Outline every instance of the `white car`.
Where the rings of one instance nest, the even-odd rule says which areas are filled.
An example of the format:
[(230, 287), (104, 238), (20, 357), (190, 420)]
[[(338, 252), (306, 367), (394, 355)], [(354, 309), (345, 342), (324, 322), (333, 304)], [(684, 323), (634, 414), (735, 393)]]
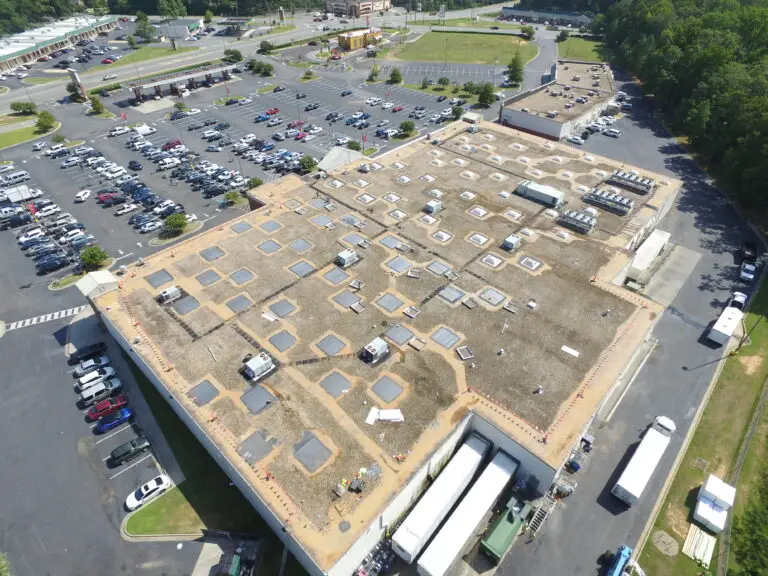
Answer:
[(77, 148), (73, 152), (77, 155), (81, 155), (90, 152), (94, 150), (94, 148), (85, 146)]
[(110, 363), (110, 359), (106, 356), (101, 356), (82, 362), (77, 365), (73, 371), (73, 377), (79, 378), (92, 371), (106, 366)]
[(173, 200), (165, 200), (159, 204), (155, 207), (154, 206), (153, 213), (155, 214), (159, 214), (168, 207), (173, 205), (175, 204)]
[(246, 105), (252, 103), (252, 98), (246, 98), (241, 100), (240, 99), (239, 104), (241, 106)]
[(30, 231), (23, 235), (18, 238), (18, 244), (22, 244), (32, 239), (37, 238), (43, 235), (43, 230), (38, 228)]
[(198, 219), (198, 217), (194, 214), (185, 214), (185, 216), (187, 223), (191, 223), (197, 221)]
[(578, 145), (583, 145), (585, 142), (585, 140), (577, 136), (572, 136), (567, 139), (567, 141)]
[(66, 147), (65, 146), (61, 144), (57, 144), (48, 149), (43, 153), (47, 156), (49, 156), (54, 153), (64, 149)]
[(189, 116), (193, 116), (197, 115), (201, 113), (201, 110), (196, 108), (193, 108), (186, 111), (186, 115)]
[(48, 146), (48, 142), (43, 141), (35, 143), (32, 147), (33, 151), (38, 151), (42, 150)]
[(90, 167), (92, 167), (100, 163), (105, 161), (103, 157), (92, 157), (86, 160), (86, 165)]
[(389, 125), (391, 121), (387, 120), (383, 120), (379, 122), (378, 122), (376, 126), (379, 127), (384, 127)]
[(754, 281), (756, 273), (756, 268), (755, 264), (745, 261), (741, 265), (739, 275), (740, 279), (745, 282), (750, 283)]
[(383, 109), (389, 109), (393, 107), (394, 105), (394, 104), (390, 102), (386, 102), (381, 105), (382, 110)]
[(307, 134), (307, 135), (304, 139), (303, 137), (303, 142), (307, 142), (312, 140), (316, 138), (316, 136), (312, 134)]
[(108, 366), (106, 367), (97, 369), (90, 372), (81, 377), (77, 381), (77, 386), (80, 391), (103, 381), (115, 375), (117, 371), (113, 368)]
[(113, 73), (108, 73), (103, 76), (103, 80), (105, 81), (115, 79), (117, 78), (117, 75)]
[(56, 204), (46, 206), (36, 213), (36, 217), (41, 218), (45, 218), (51, 216), (60, 212), (62, 210)]
[(441, 119), (441, 115), (437, 114), (436, 114), (434, 115), (433, 115), (429, 118), (429, 122), (432, 123), (437, 122)]
[(318, 126), (313, 126), (307, 130), (306, 133), (310, 135), (315, 135), (319, 134), (323, 132), (323, 128)]
[(85, 234), (82, 230), (76, 229), (75, 230), (71, 230), (66, 233), (58, 238), (57, 242), (61, 244), (66, 244), (70, 242), (74, 239), (80, 236), (85, 236)]
[(234, 189), (234, 188), (238, 188), (246, 185), (247, 181), (241, 176), (238, 176), (234, 178), (229, 182), (229, 186)]
[(109, 133), (110, 136), (117, 136), (125, 134), (130, 132), (132, 131), (128, 128), (124, 126), (120, 126), (113, 128)]
[(222, 147), (217, 145), (210, 145), (206, 148), (206, 152), (220, 152), (222, 151)]
[(118, 177), (115, 181), (115, 185), (121, 185), (126, 183), (137, 179), (138, 178), (134, 175), (130, 174), (125, 174), (125, 175)]
[(118, 216), (135, 211), (135, 210), (139, 209), (139, 205), (134, 203), (125, 204), (115, 210), (114, 215)]
[(336, 145), (345, 145), (349, 143), (351, 141), (349, 137), (343, 136), (336, 139)]
[(448, 117), (452, 115), (452, 109), (450, 108), (446, 108), (441, 111), (441, 116), (446, 117)]
[(78, 156), (74, 156), (69, 158), (60, 163), (61, 169), (65, 169), (75, 165), (80, 164), (81, 160)]
[(165, 475), (161, 475), (156, 477), (129, 494), (125, 502), (125, 507), (130, 511), (134, 511), (148, 502), (156, 498), (167, 491), (171, 486), (171, 481), (169, 477)]
[(153, 231), (161, 227), (162, 227), (163, 223), (157, 220), (153, 220), (143, 225), (140, 229), (140, 233), (148, 233)]
[(27, 77), (28, 75), (28, 74), (24, 72), (21, 72), (16, 75), (16, 77), (19, 79), (23, 79)]
[(81, 203), (86, 201), (91, 195), (91, 190), (87, 189), (86, 190), (82, 190), (76, 193), (75, 198), (75, 203)]

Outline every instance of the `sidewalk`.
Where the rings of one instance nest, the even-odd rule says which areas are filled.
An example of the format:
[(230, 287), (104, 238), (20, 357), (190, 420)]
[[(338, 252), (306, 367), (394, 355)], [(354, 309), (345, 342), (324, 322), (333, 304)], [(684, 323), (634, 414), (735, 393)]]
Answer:
[(128, 363), (124, 357), (121, 349), (99, 324), (90, 306), (86, 308), (75, 317), (69, 327), (65, 351), (67, 355), (71, 354), (76, 348), (99, 341), (105, 341), (108, 346), (107, 354), (123, 385), (123, 389), (128, 396), (132, 407), (136, 410), (142, 433), (150, 440), (156, 459), (161, 470), (170, 477), (176, 486), (184, 481), (184, 476), (154, 417), (138, 387)]

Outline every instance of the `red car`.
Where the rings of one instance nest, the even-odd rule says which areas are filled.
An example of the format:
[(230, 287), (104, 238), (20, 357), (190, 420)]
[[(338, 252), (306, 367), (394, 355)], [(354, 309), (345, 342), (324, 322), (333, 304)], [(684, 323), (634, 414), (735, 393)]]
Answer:
[(173, 140), (170, 140), (163, 145), (162, 148), (163, 152), (171, 149), (178, 145), (181, 145), (181, 140), (177, 139)]
[(101, 61), (101, 64), (110, 64), (114, 63), (114, 60), (110, 58), (106, 58)]
[(289, 128), (297, 128), (303, 125), (304, 123), (305, 122), (300, 120), (296, 120), (291, 122), (286, 126)]
[(119, 195), (116, 192), (114, 193), (109, 193), (101, 194), (97, 196), (97, 203), (101, 204)]
[(308, 135), (308, 134), (303, 132), (299, 132), (295, 137), (295, 140), (300, 141), (300, 140), (304, 140)]
[(39, 62), (46, 62), (51, 60), (51, 58), (47, 56), (43, 56), (39, 58), (36, 60)]
[(274, 115), (279, 113), (279, 108), (271, 108), (266, 111), (267, 116), (268, 115)]
[(400, 105), (393, 107), (392, 112), (395, 113), (404, 110), (404, 107)]
[(88, 420), (95, 421), (120, 409), (128, 405), (128, 401), (127, 396), (123, 395), (119, 395), (119, 396), (101, 401), (96, 404), (88, 410), (87, 414)]

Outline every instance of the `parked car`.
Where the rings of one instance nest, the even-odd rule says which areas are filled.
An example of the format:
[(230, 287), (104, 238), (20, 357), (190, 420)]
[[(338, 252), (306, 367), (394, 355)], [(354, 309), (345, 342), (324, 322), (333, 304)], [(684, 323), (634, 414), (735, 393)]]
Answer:
[(171, 482), (169, 477), (165, 475), (160, 475), (139, 487), (126, 497), (125, 506), (129, 511), (133, 511), (164, 493), (171, 487)]
[(106, 366), (111, 362), (108, 356), (98, 356), (97, 357), (86, 360), (77, 365), (73, 371), (73, 377), (79, 378), (90, 372)]
[(123, 407), (105, 416), (99, 418), (95, 427), (94, 428), (94, 433), (101, 434), (118, 427), (122, 424), (128, 422), (134, 419), (135, 413), (133, 409), (128, 407)]
[(110, 462), (112, 466), (117, 466), (134, 459), (147, 452), (152, 448), (150, 442), (145, 436), (140, 436), (120, 445), (110, 452)]
[(87, 373), (78, 379), (76, 386), (81, 391), (91, 386), (115, 376), (116, 372), (114, 368), (107, 366), (108, 367), (99, 368)]
[(68, 365), (75, 365), (94, 357), (98, 356), (107, 350), (107, 345), (103, 342), (97, 342), (92, 344), (86, 345), (78, 349), (70, 355), (67, 361)]

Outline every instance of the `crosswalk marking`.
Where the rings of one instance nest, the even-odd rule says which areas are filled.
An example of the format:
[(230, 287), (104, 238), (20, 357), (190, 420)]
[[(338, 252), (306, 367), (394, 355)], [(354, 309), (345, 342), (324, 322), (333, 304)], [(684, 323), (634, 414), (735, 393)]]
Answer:
[(64, 318), (72, 316), (83, 310), (87, 306), (80, 306), (47, 314), (14, 322), (8, 323), (6, 326), (6, 331), (10, 331), (16, 329), (23, 328), (50, 321)]

